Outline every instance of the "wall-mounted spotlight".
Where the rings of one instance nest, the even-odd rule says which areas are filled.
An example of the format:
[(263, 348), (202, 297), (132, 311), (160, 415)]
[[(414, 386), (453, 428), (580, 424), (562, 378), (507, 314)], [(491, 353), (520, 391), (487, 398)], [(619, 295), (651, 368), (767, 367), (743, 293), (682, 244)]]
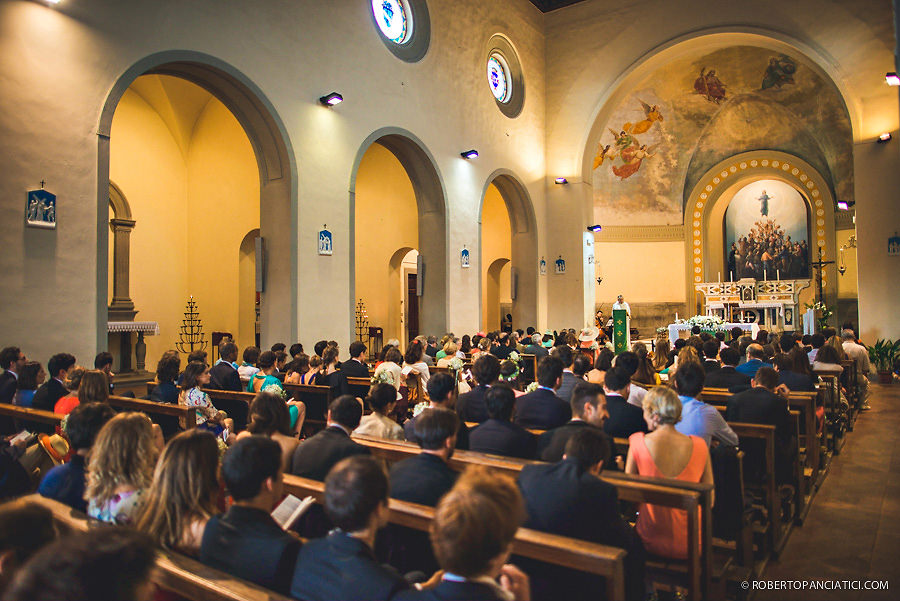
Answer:
[(593, 232), (597, 232), (601, 231), (602, 227), (601, 225), (596, 225), (596, 224), (587, 227), (587, 231)]
[(563, 177), (558, 177), (554, 179), (556, 185), (557, 184), (562, 185), (568, 183), (567, 179)]
[(344, 101), (342, 95), (336, 92), (332, 92), (328, 94), (319, 98), (319, 102), (324, 106), (328, 107), (332, 107)]
[(466, 159), (473, 159), (478, 158), (479, 154), (477, 150), (473, 149), (469, 149), (471, 150), (464, 151), (460, 153), (461, 156)]
[(885, 143), (889, 142), (892, 138), (892, 137), (891, 133), (887, 132), (880, 134), (877, 140), (878, 143)]
[(885, 80), (888, 85), (893, 86), (900, 86), (900, 76), (895, 72), (888, 72), (885, 76)]
[(849, 205), (847, 201), (838, 201), (837, 203), (837, 207), (839, 210), (848, 211), (849, 209)]

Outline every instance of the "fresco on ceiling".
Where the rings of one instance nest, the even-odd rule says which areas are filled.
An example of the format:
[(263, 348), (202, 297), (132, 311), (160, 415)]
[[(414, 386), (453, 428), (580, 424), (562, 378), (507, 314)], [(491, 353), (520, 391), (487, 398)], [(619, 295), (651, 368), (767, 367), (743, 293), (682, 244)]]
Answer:
[(853, 199), (852, 142), (849, 116), (836, 86), (800, 58), (758, 47), (736, 46), (703, 53), (696, 52), (676, 59), (643, 77), (611, 112), (592, 142), (595, 222), (607, 225), (671, 225), (683, 223), (682, 207), (694, 186), (712, 166), (736, 154), (757, 150), (776, 150), (800, 157), (822, 174), (837, 199)]
[(740, 189), (734, 196), (725, 212), (724, 225), (726, 254), (725, 259), (730, 279), (737, 280), (742, 278), (769, 279), (800, 279), (809, 277), (809, 220), (806, 202), (796, 189), (782, 181), (769, 179), (756, 181)]

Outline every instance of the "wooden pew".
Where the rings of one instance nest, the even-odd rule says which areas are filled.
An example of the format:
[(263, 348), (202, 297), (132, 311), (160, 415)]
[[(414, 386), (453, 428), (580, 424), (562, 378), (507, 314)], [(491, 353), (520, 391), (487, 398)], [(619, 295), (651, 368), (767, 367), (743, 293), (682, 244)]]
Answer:
[(255, 393), (230, 391), (204, 388), (204, 392), (206, 392), (214, 406), (221, 411), (225, 411), (234, 422), (235, 431), (239, 432), (245, 429), (247, 424), (249, 412), (249, 406), (255, 396)]
[[(262, 587), (242, 580), (203, 564), (189, 557), (171, 551), (159, 550), (157, 555), (156, 566), (151, 572), (151, 580), (159, 587), (191, 601), (289, 601), (289, 599)], [(95, 528), (114, 527), (97, 522), (61, 503), (35, 494), (24, 498), (29, 501), (47, 508), (52, 512), (55, 521), (75, 532), (84, 532)]]
[(326, 417), (328, 405), (331, 399), (331, 391), (329, 386), (286, 384), (285, 389), (288, 395), (298, 401), (302, 401), (306, 407), (306, 420), (304, 423), (304, 431), (324, 428), (326, 421)]
[[(690, 599), (709, 599), (711, 576), (711, 499), (713, 486), (705, 484), (697, 484), (674, 480), (663, 480), (614, 472), (604, 471), (600, 478), (616, 486), (620, 500), (635, 503), (646, 503), (687, 510), (689, 534), (688, 544), (689, 558), (681, 567), (674, 563), (650, 565), (658, 569), (681, 569), (685, 574)], [(469, 451), (457, 450), (449, 462), (451, 468), (461, 472), (471, 465), (480, 465), (516, 479), (523, 466), (539, 462), (528, 460), (490, 455)], [(421, 451), (417, 445), (402, 441), (393, 441), (353, 434), (354, 440), (367, 446), (375, 457), (382, 458), (389, 464), (417, 454)]]
[[(801, 450), (804, 454), (805, 460), (803, 465), (805, 477), (809, 480), (810, 484), (807, 488), (811, 490), (814, 488), (813, 484), (817, 482), (819, 473), (823, 468), (821, 454), (821, 444), (818, 432), (815, 412), (817, 399), (824, 395), (824, 391), (812, 392), (792, 391), (788, 398), (788, 405), (791, 410), (796, 410), (800, 412), (800, 428), (803, 439)], [(704, 388), (701, 394), (702, 400), (717, 407), (727, 407), (728, 400), (733, 394), (726, 389)]]
[[(606, 581), (606, 597), (610, 600), (624, 599), (624, 567), (623, 562), (626, 552), (621, 549), (527, 529), (521, 527), (516, 534), (513, 544), (513, 554), (564, 567), (586, 572), (604, 577)], [(402, 501), (389, 499), (389, 521), (393, 524), (427, 532), (434, 515), (434, 508)], [(284, 490), (299, 497), (312, 496), (321, 504), (324, 498), (324, 483), (291, 475), (284, 475)]]
[(350, 388), (350, 393), (360, 398), (365, 399), (372, 385), (370, 378), (352, 377), (348, 377), (347, 381)]
[[(64, 416), (53, 412), (8, 404), (4, 403), (0, 403), (0, 415), (13, 417), (17, 422), (23, 422), (23, 426), (28, 423), (35, 423), (54, 427), (58, 426)], [(2, 434), (13, 434), (16, 432), (10, 431)]]
[(190, 429), (196, 426), (195, 409), (185, 406), (111, 395), (108, 400), (109, 405), (118, 409), (141, 412), (145, 414), (162, 428), (165, 435), (170, 436), (182, 429)]

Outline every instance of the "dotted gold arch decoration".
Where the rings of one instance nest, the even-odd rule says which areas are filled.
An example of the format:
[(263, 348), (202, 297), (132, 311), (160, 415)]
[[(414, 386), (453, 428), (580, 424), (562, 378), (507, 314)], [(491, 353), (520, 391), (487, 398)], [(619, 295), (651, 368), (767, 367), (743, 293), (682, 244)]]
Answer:
[(692, 214), (690, 232), (690, 244), (694, 275), (692, 279), (694, 284), (703, 282), (704, 263), (703, 252), (703, 229), (702, 225), (704, 210), (711, 199), (717, 199), (714, 193), (720, 186), (727, 185), (729, 178), (758, 169), (777, 169), (792, 177), (797, 185), (805, 190), (813, 205), (816, 226), (814, 230), (817, 247), (825, 249), (826, 243), (825, 210), (821, 192), (813, 179), (801, 167), (780, 159), (762, 159), (755, 158), (737, 160), (709, 178), (702, 187), (699, 195), (691, 208)]

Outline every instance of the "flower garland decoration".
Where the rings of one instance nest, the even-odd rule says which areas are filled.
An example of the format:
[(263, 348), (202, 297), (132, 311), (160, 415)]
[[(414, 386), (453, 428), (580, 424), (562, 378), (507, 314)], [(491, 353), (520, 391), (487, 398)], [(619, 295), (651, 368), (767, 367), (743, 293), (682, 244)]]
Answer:
[(393, 386), (395, 385), (394, 378), (391, 372), (387, 370), (384, 370), (380, 372), (373, 375), (370, 381), (373, 385), (381, 383), (389, 384)]
[(519, 368), (517, 367), (515, 371), (511, 374), (505, 376), (501, 374), (499, 377), (500, 380), (509, 383), (515, 382), (519, 375)]
[(428, 408), (430, 404), (429, 401), (425, 401), (418, 403), (414, 406), (413, 411), (413, 417), (417, 417), (423, 411)]
[(539, 383), (535, 381), (529, 384), (528, 385), (525, 390), (526, 393), (530, 393), (533, 392), (538, 389), (539, 385)]
[(280, 398), (285, 399), (287, 395), (285, 390), (279, 385), (274, 383), (265, 386), (259, 391), (262, 392), (273, 394), (280, 397)]
[[(725, 322), (721, 317), (714, 315), (696, 315), (686, 320), (682, 319), (676, 320), (675, 324), (683, 324), (692, 326), (698, 326), (703, 330), (723, 330)], [(663, 330), (665, 328), (659, 328), (657, 331)]]
[(521, 357), (517, 351), (512, 351), (507, 358), (511, 361), (518, 363), (521, 361)]

